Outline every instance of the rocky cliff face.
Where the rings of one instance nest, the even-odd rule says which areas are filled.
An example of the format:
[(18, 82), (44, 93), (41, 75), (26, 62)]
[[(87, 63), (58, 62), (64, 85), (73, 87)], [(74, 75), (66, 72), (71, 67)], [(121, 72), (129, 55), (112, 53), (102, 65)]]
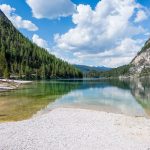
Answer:
[(143, 75), (150, 74), (150, 38), (145, 44), (143, 48), (142, 49), (132, 61), (131, 64), (131, 66), (130, 71), (129, 69), (131, 75)]

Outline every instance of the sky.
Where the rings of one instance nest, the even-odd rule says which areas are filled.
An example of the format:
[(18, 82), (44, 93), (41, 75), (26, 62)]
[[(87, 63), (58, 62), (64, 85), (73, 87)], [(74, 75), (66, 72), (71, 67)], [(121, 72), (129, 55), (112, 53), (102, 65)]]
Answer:
[(122, 65), (127, 64), (133, 59), (144, 44), (148, 40), (150, 36), (150, 0), (54, 0), (0, 0), (0, 8), (12, 22), (15, 27), (28, 38), (39, 46), (47, 49), (51, 53), (64, 60), (72, 64), (79, 64), (83, 65), (96, 66), (117, 67)]

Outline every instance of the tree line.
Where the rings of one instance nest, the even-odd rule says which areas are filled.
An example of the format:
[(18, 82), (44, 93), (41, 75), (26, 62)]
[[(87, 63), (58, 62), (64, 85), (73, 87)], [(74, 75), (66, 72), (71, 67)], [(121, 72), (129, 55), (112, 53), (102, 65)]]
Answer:
[(127, 65), (126, 65), (116, 68), (113, 69), (108, 71), (98, 71), (92, 70), (89, 72), (84, 74), (83, 76), (87, 78), (101, 78), (99, 77), (106, 78), (113, 78), (121, 76), (129, 76), (130, 74), (129, 70), (131, 66), (129, 65), (131, 64)]

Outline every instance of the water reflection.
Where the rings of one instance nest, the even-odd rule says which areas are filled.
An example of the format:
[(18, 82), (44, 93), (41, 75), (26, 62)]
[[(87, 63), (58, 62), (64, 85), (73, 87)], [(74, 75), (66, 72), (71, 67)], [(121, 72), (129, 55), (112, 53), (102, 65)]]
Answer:
[(42, 82), (34, 82), (33, 84), (29, 85), (26, 86), (19, 90), (17, 90), (6, 92), (0, 92), (0, 121), (16, 121), (30, 118), (34, 114), (38, 113), (36, 112), (38, 111), (45, 108), (48, 104), (53, 102), (54, 101), (62, 95), (66, 94), (72, 90), (76, 88), (77, 88), (78, 84), (74, 85), (75, 84), (62, 83), (50, 81), (46, 81)]
[(26, 119), (31, 117), (36, 114), (46, 113), (52, 109), (60, 107), (75, 107), (91, 109), (100, 110), (110, 112), (121, 113), (129, 115), (140, 116), (150, 116), (150, 78), (143, 78), (136, 80), (107, 80), (103, 81), (99, 80), (83, 80), (75, 81), (67, 80), (35, 82), (33, 84), (26, 86), (21, 89), (8, 92), (0, 92), (0, 121), (16, 121)]
[(67, 94), (56, 100), (53, 104), (49, 104), (46, 109), (39, 112), (40, 113), (44, 113), (52, 109), (60, 107), (74, 107), (92, 109), (96, 110), (100, 110), (109, 112), (120, 113), (129, 115), (134, 116), (143, 116), (147, 117), (150, 116), (150, 87), (149, 78), (143, 78), (145, 79), (127, 80), (118, 80), (92, 81), (85, 81), (81, 83), (79, 87), (75, 90)]
[(144, 109), (146, 113), (150, 116), (150, 77), (146, 77), (148, 78), (141, 78), (137, 80), (132, 80), (130, 86), (132, 95), (134, 96), (137, 101)]

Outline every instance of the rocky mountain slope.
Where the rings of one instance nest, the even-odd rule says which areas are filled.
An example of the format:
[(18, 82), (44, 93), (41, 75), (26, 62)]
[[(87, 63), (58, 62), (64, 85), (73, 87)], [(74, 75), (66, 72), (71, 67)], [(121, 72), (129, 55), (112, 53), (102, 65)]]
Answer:
[(150, 38), (145, 44), (143, 48), (142, 49), (132, 61), (131, 64), (131, 66), (130, 71), (129, 69), (131, 75), (137, 74), (138, 75), (143, 75), (150, 74)]

